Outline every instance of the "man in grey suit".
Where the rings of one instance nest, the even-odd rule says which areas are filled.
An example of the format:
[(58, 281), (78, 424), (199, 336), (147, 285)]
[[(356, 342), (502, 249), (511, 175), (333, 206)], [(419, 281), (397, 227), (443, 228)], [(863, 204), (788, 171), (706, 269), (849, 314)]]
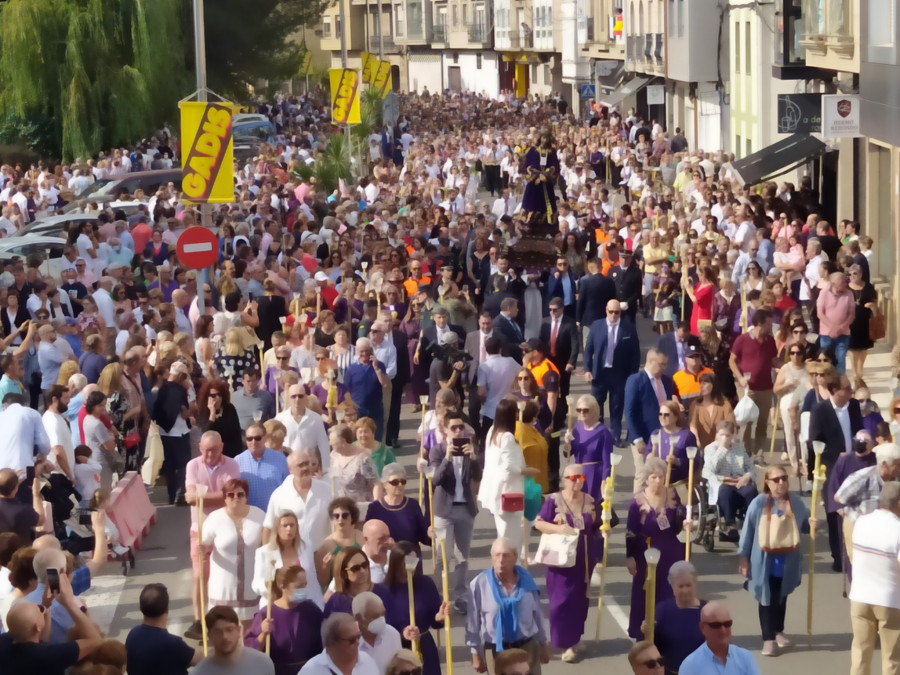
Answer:
[(479, 438), (482, 436), (480, 428), (481, 404), (477, 390), (477, 381), (478, 367), (488, 358), (484, 342), (493, 335), (493, 318), (490, 313), (483, 311), (478, 320), (478, 329), (467, 334), (465, 344), (465, 350), (472, 360), (468, 362), (467, 367), (466, 383), (469, 395), (468, 408), (469, 419)]
[[(466, 427), (462, 416), (456, 412), (450, 412), (444, 417), (443, 428), (444, 442), (434, 445), (429, 452), (429, 465), (434, 469), (433, 482), (433, 501), (435, 534), (436, 542), (446, 538), (446, 549), (452, 553), (457, 548), (460, 556), (450, 576), (455, 610), (460, 614), (466, 614), (467, 608), (468, 586), (467, 582), (468, 562), (475, 517), (479, 513), (476, 501), (476, 487), (482, 477), (482, 468), (477, 458), (472, 439), (467, 438)], [(441, 573), (441, 562), (439, 558), (437, 573)]]

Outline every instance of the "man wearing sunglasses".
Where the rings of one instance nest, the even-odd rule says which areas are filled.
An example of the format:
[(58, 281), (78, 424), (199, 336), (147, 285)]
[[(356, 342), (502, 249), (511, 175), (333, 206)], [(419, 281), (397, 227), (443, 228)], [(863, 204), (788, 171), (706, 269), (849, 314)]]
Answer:
[(477, 458), (472, 440), (468, 436), (466, 425), (461, 414), (456, 412), (450, 412), (444, 416), (443, 435), (446, 440), (431, 447), (429, 455), (429, 465), (434, 468), (433, 484), (434, 488), (433, 499), (435, 534), (436, 540), (446, 539), (446, 548), (451, 558), (457, 549), (460, 554), (450, 579), (455, 608), (458, 614), (466, 614), (468, 591), (467, 585), (468, 563), (475, 518), (479, 509), (476, 500), (477, 485), (482, 480), (482, 468)]
[(646, 640), (642, 640), (633, 645), (628, 654), (628, 659), (634, 675), (645, 675), (665, 673), (665, 663), (661, 656), (659, 651), (655, 644)]
[(253, 422), (247, 429), (245, 435), (247, 449), (235, 457), (240, 469), (241, 477), (249, 483), (248, 503), (265, 511), (272, 493), (282, 484), (289, 474), (286, 458), (282, 452), (266, 448), (265, 443), (266, 430), (261, 423)]
[(321, 632), (324, 651), (307, 662), (299, 672), (303, 675), (333, 675), (337, 673), (351, 673), (355, 675), (380, 675), (381, 671), (371, 656), (359, 649), (362, 634), (356, 619), (349, 613), (336, 612), (332, 614), (322, 623)]
[[(761, 671), (750, 651), (731, 644), (733, 622), (728, 608), (721, 602), (709, 602), (700, 611), (700, 628), (706, 641), (686, 658), (680, 667), (679, 672), (694, 675), (719, 675), (724, 672), (730, 675), (760, 675)], [(635, 669), (635, 673), (642, 672)]]

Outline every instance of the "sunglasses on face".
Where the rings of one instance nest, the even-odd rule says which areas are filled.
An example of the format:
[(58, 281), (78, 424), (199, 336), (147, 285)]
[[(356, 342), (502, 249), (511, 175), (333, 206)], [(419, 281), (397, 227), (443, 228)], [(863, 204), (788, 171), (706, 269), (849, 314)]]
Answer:
[(529, 378), (526, 376), (520, 376), (515, 379), (518, 381), (527, 381)]
[(407, 485), (407, 479), (403, 478), (393, 479), (387, 481), (389, 485), (396, 487), (403, 486)]
[(225, 493), (226, 498), (237, 499), (246, 499), (248, 495), (244, 492), (229, 492)]
[(576, 408), (576, 413), (582, 414), (586, 414), (591, 411), (590, 410), (589, 408)]
[(220, 398), (221, 396), (222, 395), (216, 392), (210, 392), (208, 396), (210, 397), (208, 398)]
[(574, 482), (583, 482), (585, 481), (585, 477), (586, 476), (578, 474), (580, 475), (569, 475), (565, 476), (566, 480), (568, 480)]
[(719, 630), (723, 628), (727, 628), (730, 629), (733, 625), (733, 620), (728, 620), (726, 621), (722, 621), (704, 622), (706, 626), (714, 630)]
[(348, 567), (347, 570), (348, 572), (356, 574), (362, 570), (369, 570), (371, 564), (367, 561)]
[(665, 412), (660, 412), (659, 414), (659, 418), (660, 417), (666, 418), (671, 417), (671, 413)]
[(791, 351), (790, 354), (792, 356), (799, 355), (803, 355), (803, 352), (799, 351)]
[(351, 515), (349, 512), (333, 512), (332, 515), (332, 519), (337, 520), (341, 520), (350, 519)]
[(616, 315), (620, 315), (621, 313), (621, 311), (617, 310), (607, 310), (607, 314), (615, 316)]
[(259, 435), (251, 436), (249, 435), (245, 437), (248, 442), (253, 441), (255, 442), (260, 441), (263, 439), (263, 435)]
[(782, 475), (780, 476), (770, 477), (768, 480), (773, 483), (778, 484), (785, 482), (789, 479), (787, 475)]

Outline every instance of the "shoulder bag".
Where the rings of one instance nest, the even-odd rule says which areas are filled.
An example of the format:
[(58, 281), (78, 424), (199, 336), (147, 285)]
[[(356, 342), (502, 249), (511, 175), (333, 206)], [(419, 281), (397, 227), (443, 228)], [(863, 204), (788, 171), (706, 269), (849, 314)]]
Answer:
[(792, 509), (790, 498), (786, 502), (785, 514), (781, 515), (773, 514), (772, 510), (773, 500), (770, 496), (766, 501), (764, 511), (758, 525), (758, 539), (761, 550), (770, 554), (780, 554), (793, 552), (798, 550), (800, 542), (800, 533)]

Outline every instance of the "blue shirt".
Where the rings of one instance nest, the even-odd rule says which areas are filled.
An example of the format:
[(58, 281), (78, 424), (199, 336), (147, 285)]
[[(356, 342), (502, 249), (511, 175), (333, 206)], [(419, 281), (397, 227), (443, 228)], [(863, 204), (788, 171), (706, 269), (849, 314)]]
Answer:
[[(365, 411), (367, 415), (375, 416), (377, 414), (380, 418), (382, 411), (382, 400), (383, 391), (374, 368), (370, 365), (366, 365), (356, 362), (349, 365), (344, 376), (344, 385), (350, 394), (353, 401), (357, 406)], [(384, 366), (379, 362), (379, 367), (383, 372)], [(359, 416), (363, 416), (361, 411)]]
[(694, 675), (762, 675), (759, 667), (750, 651), (733, 645), (729, 646), (726, 662), (724, 665), (711, 651), (705, 642), (693, 652), (683, 661), (679, 672)]
[[(51, 616), (51, 631), (48, 643), (55, 644), (66, 642), (66, 632), (75, 625), (69, 613), (58, 601), (54, 599), (50, 608)], [(91, 579), (90, 570), (86, 565), (77, 568), (73, 571), (72, 582), (72, 590), (75, 595), (80, 595), (91, 587)], [(40, 605), (42, 601), (44, 590), (44, 584), (40, 581), (34, 590), (22, 599)]]
[(260, 459), (256, 460), (248, 449), (234, 457), (240, 468), (241, 477), (248, 482), (249, 486), (248, 504), (266, 510), (272, 492), (281, 485), (289, 474), (286, 456), (280, 452), (267, 448)]

